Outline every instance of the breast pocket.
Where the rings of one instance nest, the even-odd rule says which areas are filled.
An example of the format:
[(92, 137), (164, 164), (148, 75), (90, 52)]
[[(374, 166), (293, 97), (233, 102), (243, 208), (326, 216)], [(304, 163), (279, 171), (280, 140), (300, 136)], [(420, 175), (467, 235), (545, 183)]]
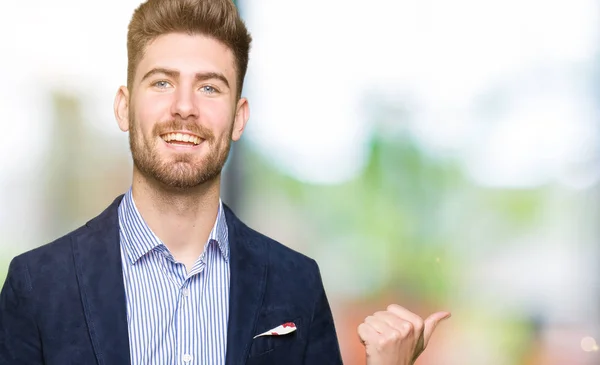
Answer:
[(296, 330), (288, 334), (276, 335), (264, 335), (253, 339), (249, 354), (249, 358), (251, 358), (267, 354), (276, 351), (291, 351), (296, 346), (301, 346), (304, 329), (304, 324), (301, 317), (297, 317), (295, 318), (283, 318), (274, 320), (270, 320), (260, 323), (257, 327), (257, 335), (270, 330), (285, 323), (293, 322), (296, 326)]

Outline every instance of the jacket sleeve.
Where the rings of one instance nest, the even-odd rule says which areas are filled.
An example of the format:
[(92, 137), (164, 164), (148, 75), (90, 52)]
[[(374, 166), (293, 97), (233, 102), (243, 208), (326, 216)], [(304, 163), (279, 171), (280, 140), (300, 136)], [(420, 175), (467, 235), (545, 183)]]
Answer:
[(0, 364), (21, 365), (43, 365), (42, 347), (38, 328), (32, 314), (31, 301), (32, 288), (27, 266), (16, 258), (10, 264), (6, 280), (0, 293)]
[(321, 276), (317, 265), (315, 262), (316, 276), (314, 287), (317, 292), (314, 308), (311, 319), (305, 356), (304, 364), (308, 365), (321, 364), (335, 365), (342, 364), (342, 360), (339, 345), (332, 314), (324, 288)]

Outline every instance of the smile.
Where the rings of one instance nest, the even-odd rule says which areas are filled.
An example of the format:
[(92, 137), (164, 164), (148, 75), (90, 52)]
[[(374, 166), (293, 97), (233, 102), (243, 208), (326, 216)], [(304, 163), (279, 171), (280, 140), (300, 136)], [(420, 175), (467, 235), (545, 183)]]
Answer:
[(191, 145), (199, 145), (202, 140), (200, 137), (193, 135), (185, 133), (168, 133), (160, 136), (166, 142), (170, 144)]

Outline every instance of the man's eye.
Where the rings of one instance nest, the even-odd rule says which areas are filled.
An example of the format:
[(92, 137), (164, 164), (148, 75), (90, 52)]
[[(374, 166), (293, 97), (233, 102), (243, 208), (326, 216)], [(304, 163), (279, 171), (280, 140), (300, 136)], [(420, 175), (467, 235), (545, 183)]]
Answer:
[(153, 84), (153, 85), (157, 87), (162, 89), (166, 88), (170, 86), (170, 83), (166, 81), (158, 81)]
[(204, 92), (210, 94), (216, 93), (217, 91), (214, 87), (207, 85), (206, 85), (201, 88), (201, 90)]

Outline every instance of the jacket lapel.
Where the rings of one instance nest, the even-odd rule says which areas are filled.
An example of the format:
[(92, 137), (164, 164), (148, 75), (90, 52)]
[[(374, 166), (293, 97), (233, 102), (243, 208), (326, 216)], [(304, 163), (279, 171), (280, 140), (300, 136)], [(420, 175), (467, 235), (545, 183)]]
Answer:
[(126, 308), (126, 302), (121, 262), (118, 216), (118, 207), (122, 197), (121, 195), (100, 215), (88, 223), (81, 233), (74, 238), (72, 242), (77, 276), (90, 336), (99, 365), (130, 365), (130, 357)]
[(230, 290), (229, 313), (227, 340), (226, 365), (232, 365), (243, 364), (247, 356), (256, 328), (256, 323), (265, 292), (268, 256), (267, 243), (259, 239), (257, 234), (238, 220), (230, 209), (225, 205), (225, 210), (228, 229), (230, 249)]

